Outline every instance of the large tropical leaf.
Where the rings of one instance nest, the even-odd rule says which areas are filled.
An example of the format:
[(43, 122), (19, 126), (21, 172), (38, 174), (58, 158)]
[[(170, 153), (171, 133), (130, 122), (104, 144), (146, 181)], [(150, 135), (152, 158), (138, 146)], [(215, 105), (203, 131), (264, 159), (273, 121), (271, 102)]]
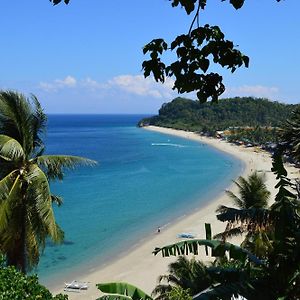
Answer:
[(227, 251), (230, 258), (239, 260), (244, 261), (248, 258), (251, 261), (258, 265), (264, 264), (262, 261), (245, 249), (230, 243), (222, 241), (216, 240), (200, 240), (194, 239), (196, 240), (189, 240), (183, 241), (160, 248), (156, 248), (153, 252), (156, 256), (160, 251), (163, 257), (192, 254), (197, 255), (199, 254), (199, 246), (209, 246), (212, 250), (212, 256), (219, 257), (223, 257)]
[(96, 164), (97, 164), (97, 162), (93, 160), (88, 159), (76, 156), (58, 155), (43, 155), (32, 159), (32, 162), (37, 163), (46, 172), (47, 176), (51, 179), (58, 179), (62, 180), (63, 178), (63, 169), (74, 169), (75, 167), (80, 165), (85, 166), (92, 166)]
[(44, 144), (40, 136), (41, 135), (45, 133), (46, 129), (46, 127), (47, 117), (42, 108), (36, 96), (32, 94), (31, 97), (33, 104), (34, 102), (35, 109), (34, 107), (34, 111), (32, 114), (32, 134), (34, 138), (33, 140), (34, 144), (35, 152), (39, 151), (40, 154), (44, 149)]
[(153, 298), (148, 295), (140, 289), (130, 284), (126, 283), (123, 283), (114, 282), (110, 283), (104, 283), (96, 284), (97, 288), (101, 291), (107, 295), (105, 295), (97, 299), (98, 300), (131, 300), (153, 300)]
[(0, 247), (1, 251), (7, 255), (8, 262), (11, 258), (16, 259), (17, 256), (15, 252), (10, 257), (9, 253), (14, 252), (12, 249), (20, 248), (20, 244), (16, 244), (16, 239), (19, 239), (20, 233), (22, 229), (22, 220), (20, 217), (20, 204), (22, 200), (22, 182), (20, 179), (20, 175), (15, 176), (16, 171), (12, 173), (1, 180), (0, 185), (1, 197), (6, 195), (5, 199), (2, 198), (0, 202)]
[[(41, 222), (46, 230), (46, 232), (51, 238), (54, 242), (60, 242), (63, 237), (60, 230), (55, 221), (52, 205), (52, 197), (47, 177), (41, 169), (36, 165), (31, 165), (28, 174), (26, 174), (25, 178), (28, 183), (28, 191), (27, 195), (29, 204), (29, 212), (27, 212), (31, 214), (31, 222), (33, 226), (39, 228)], [(34, 215), (37, 218), (33, 218)]]
[[(239, 295), (240, 296), (244, 296), (247, 295), (248, 299), (263, 299), (261, 298), (253, 297), (254, 295), (258, 296), (258, 293), (255, 293), (255, 290), (251, 283), (246, 281), (247, 282), (239, 282), (220, 284), (215, 285), (201, 292), (194, 296), (193, 295), (193, 300), (202, 300), (221, 299), (226, 300), (237, 299)], [(237, 298), (232, 298), (235, 297)]]
[(30, 100), (23, 95), (19, 93), (11, 91), (2, 91), (0, 94), (0, 133), (7, 135), (17, 140), (22, 146), (27, 156), (31, 154), (34, 144), (34, 137), (32, 134), (33, 130), (32, 125), (32, 112)]
[(6, 135), (4, 135), (0, 134), (0, 157), (8, 161), (15, 161), (24, 158), (24, 152), (22, 147), (18, 141)]
[(21, 185), (20, 176), (16, 174), (18, 172), (14, 171), (8, 175), (0, 181), (0, 235), (2, 236), (8, 230), (9, 226), (10, 218), (15, 208), (20, 200)]

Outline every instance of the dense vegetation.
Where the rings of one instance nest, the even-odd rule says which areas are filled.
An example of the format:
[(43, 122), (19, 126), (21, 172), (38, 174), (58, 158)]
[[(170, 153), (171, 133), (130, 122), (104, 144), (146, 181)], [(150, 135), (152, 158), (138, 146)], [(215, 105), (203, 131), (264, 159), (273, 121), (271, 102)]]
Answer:
[(266, 150), (267, 148), (268, 150), (268, 143), (273, 143), (277, 144), (280, 140), (280, 129), (276, 127), (263, 127), (257, 126), (253, 128), (241, 128), (243, 127), (236, 128), (230, 131), (230, 135), (227, 136), (227, 141), (232, 142), (240, 141), (246, 143), (244, 144), (260, 145), (264, 145)]
[(139, 126), (148, 125), (153, 125), (173, 128), (178, 129), (197, 131), (212, 132), (219, 130), (224, 130), (230, 127), (244, 127), (249, 126), (253, 127), (260, 126), (269, 126), (274, 127), (281, 126), (290, 115), (295, 106), (270, 101), (266, 99), (246, 97), (248, 98), (237, 98), (220, 99), (219, 104), (209, 103), (201, 103), (189, 99), (181, 98), (176, 98), (172, 101), (162, 105), (158, 116), (143, 119), (139, 122)]
[(6, 267), (3, 259), (0, 255), (0, 300), (24, 300), (26, 299), (31, 300), (35, 299), (50, 300), (64, 300), (68, 299), (67, 295), (57, 294), (59, 295), (54, 296), (43, 286), (38, 282), (38, 277), (35, 275), (28, 276), (16, 270), (16, 268), (12, 266)]

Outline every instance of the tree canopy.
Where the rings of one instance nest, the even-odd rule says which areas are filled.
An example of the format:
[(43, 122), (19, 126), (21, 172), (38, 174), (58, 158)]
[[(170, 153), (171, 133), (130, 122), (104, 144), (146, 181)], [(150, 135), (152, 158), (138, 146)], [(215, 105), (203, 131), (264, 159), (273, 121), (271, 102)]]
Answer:
[(219, 101), (221, 105), (214, 105), (207, 103), (202, 104), (197, 101), (184, 98), (176, 98), (170, 102), (162, 105), (159, 111), (159, 115), (141, 120), (138, 125), (154, 125), (179, 129), (210, 132), (217, 130), (224, 130), (229, 127), (264, 126), (270, 126), (274, 127), (281, 126), (296, 107), (296, 105), (289, 105), (270, 101), (266, 99), (246, 97), (242, 98), (241, 97), (223, 99)]

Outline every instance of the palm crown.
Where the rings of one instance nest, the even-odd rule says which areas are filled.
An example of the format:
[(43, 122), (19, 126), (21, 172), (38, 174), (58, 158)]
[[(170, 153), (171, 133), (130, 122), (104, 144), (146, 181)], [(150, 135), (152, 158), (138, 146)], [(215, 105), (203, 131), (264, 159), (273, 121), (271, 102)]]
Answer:
[(45, 131), (47, 118), (35, 96), (28, 99), (23, 95), (15, 92), (6, 91), (0, 93), (0, 202), (0, 249), (6, 256), (8, 264), (13, 265), (25, 272), (39, 262), (40, 251), (45, 247), (45, 241), (48, 237), (57, 243), (63, 240), (63, 232), (57, 224), (53, 213), (52, 202), (61, 203), (61, 198), (50, 193), (49, 179), (63, 179), (63, 169), (72, 168), (78, 165), (90, 165), (96, 162), (76, 156), (50, 155), (43, 155), (44, 147), (42, 135)]
[[(246, 236), (242, 246), (250, 250), (258, 256), (260, 257), (265, 256), (267, 252), (272, 248), (266, 231), (266, 225), (264, 222), (267, 211), (268, 201), (270, 197), (270, 193), (267, 189), (265, 182), (265, 175), (254, 172), (246, 179), (240, 176), (237, 181), (233, 181), (238, 188), (238, 195), (237, 195), (230, 191), (226, 191), (233, 202), (239, 209), (232, 208), (222, 205), (217, 210), (217, 218), (222, 221), (228, 222), (225, 231), (214, 236), (214, 238), (225, 238), (246, 233)], [(263, 226), (257, 225), (262, 223)]]

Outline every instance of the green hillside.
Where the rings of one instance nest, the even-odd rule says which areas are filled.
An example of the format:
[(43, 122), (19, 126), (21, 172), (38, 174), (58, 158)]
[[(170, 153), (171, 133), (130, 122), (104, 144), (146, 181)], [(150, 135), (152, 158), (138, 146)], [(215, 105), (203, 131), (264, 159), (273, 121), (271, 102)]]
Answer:
[(198, 101), (182, 98), (176, 98), (172, 101), (162, 105), (159, 111), (159, 115), (143, 119), (139, 122), (138, 126), (153, 125), (188, 130), (210, 132), (217, 130), (223, 130), (229, 127), (242, 127), (249, 126), (253, 127), (260, 126), (265, 126), (280, 127), (283, 122), (290, 116), (291, 112), (297, 105), (286, 104), (270, 101), (266, 99), (246, 97), (242, 98), (235, 98), (229, 98), (220, 100), (218, 104), (212, 103), (206, 103), (202, 104)]

